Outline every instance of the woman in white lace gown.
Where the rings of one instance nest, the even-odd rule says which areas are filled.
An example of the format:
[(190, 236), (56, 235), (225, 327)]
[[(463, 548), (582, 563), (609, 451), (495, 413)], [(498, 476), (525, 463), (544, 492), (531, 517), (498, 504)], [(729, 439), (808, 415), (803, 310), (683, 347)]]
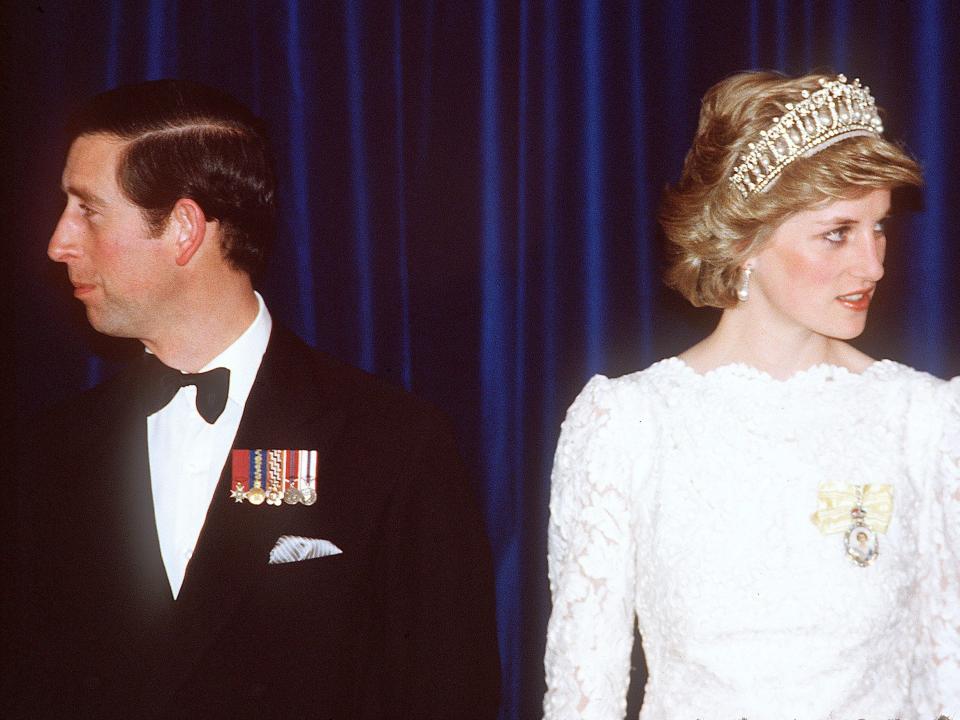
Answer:
[(641, 720), (806, 718), (934, 720), (940, 712), (960, 715), (960, 381), (946, 382), (889, 360), (874, 361), (845, 342), (861, 333), (884, 265), (884, 225), (893, 188), (919, 185), (919, 168), (899, 147), (882, 138), (882, 126), (868, 90), (843, 78), (747, 73), (728, 78), (707, 92), (693, 145), (678, 184), (668, 192), (660, 219), (677, 253), (669, 281), (694, 304), (725, 308), (712, 335), (682, 354), (621, 378), (594, 377), (580, 394), (563, 424), (553, 470), (548, 571), (554, 604), (546, 639), (546, 718), (623, 718), (635, 616), (649, 669)]

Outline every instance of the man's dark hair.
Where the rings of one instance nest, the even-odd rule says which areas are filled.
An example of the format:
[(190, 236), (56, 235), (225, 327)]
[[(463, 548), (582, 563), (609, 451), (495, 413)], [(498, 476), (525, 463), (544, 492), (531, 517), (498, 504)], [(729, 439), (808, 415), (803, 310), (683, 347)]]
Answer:
[(220, 221), (225, 256), (233, 266), (255, 277), (262, 271), (275, 231), (275, 185), (268, 140), (263, 123), (242, 104), (224, 92), (195, 82), (168, 79), (124, 85), (95, 96), (73, 114), (66, 127), (70, 143), (81, 135), (108, 134), (129, 142), (119, 161), (116, 180), (123, 193), (141, 209), (154, 234), (161, 231), (178, 198), (192, 198), (210, 219)]

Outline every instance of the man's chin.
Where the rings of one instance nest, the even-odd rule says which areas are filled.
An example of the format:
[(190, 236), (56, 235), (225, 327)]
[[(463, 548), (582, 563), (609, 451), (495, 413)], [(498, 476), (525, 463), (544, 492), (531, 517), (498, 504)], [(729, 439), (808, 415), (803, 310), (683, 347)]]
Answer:
[(86, 315), (89, 325), (97, 332), (112, 337), (124, 338), (137, 337), (133, 334), (131, 334), (125, 324), (120, 322), (117, 318), (104, 314), (101, 309), (95, 306), (88, 305), (86, 308)]

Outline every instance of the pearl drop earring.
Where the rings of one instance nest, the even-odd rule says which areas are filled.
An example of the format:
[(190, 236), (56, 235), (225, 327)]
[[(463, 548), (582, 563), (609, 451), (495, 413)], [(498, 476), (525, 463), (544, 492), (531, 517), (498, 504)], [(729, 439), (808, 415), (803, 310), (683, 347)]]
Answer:
[(750, 266), (743, 268), (742, 274), (743, 272), (741, 283), (736, 293), (739, 301), (742, 302), (746, 302), (749, 298), (749, 291), (750, 277), (753, 271)]

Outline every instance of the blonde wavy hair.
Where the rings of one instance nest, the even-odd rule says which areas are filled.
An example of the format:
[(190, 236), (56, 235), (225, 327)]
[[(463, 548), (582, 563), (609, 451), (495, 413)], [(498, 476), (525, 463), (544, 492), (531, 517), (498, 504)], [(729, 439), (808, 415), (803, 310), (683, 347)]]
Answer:
[(730, 307), (736, 304), (736, 288), (740, 281), (742, 263), (760, 249), (776, 227), (797, 212), (839, 199), (854, 199), (875, 190), (921, 185), (921, 168), (900, 146), (877, 136), (855, 136), (835, 143), (809, 157), (797, 159), (785, 168), (767, 191), (743, 197), (728, 179), (749, 144), (786, 112), (785, 104), (799, 101), (802, 90), (817, 91), (822, 73), (793, 78), (767, 71), (736, 74), (711, 87), (703, 97), (698, 127), (678, 183), (666, 190), (658, 218), (674, 251), (666, 282), (696, 306)]

